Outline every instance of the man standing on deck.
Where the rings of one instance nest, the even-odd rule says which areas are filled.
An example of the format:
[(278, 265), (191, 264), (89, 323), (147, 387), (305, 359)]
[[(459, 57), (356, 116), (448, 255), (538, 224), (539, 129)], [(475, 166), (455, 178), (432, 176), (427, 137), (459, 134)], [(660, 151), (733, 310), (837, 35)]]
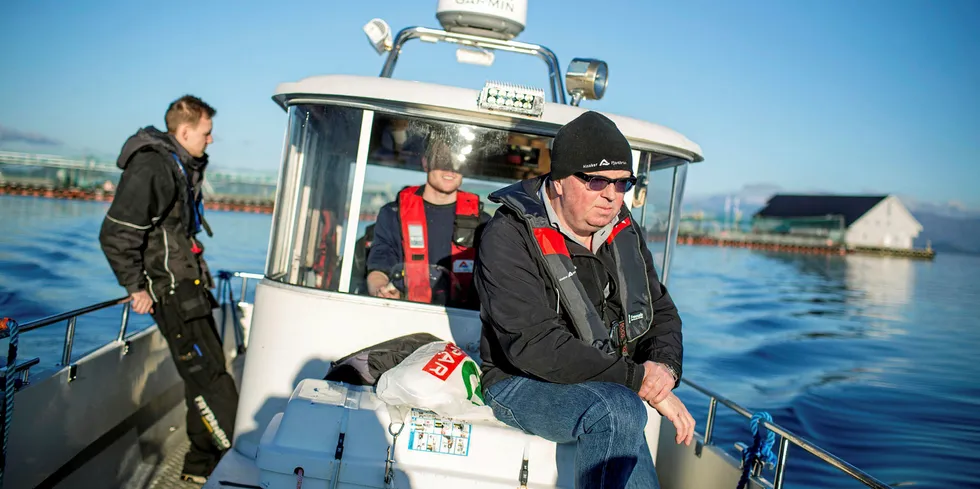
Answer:
[(166, 134), (151, 126), (141, 129), (126, 141), (116, 163), (123, 171), (113, 200), (102, 225), (100, 236), (101, 247), (119, 283), (130, 293), (133, 311), (142, 314), (150, 312), (168, 344), (179, 373), (184, 382), (187, 407), (186, 430), (192, 446), (185, 456), (181, 480), (204, 483), (224, 452), (231, 447), (238, 397), (234, 381), (226, 369), (225, 359), (212, 313), (217, 304), (210, 290), (213, 284), (197, 235), (203, 228), (210, 237), (211, 231), (203, 216), (202, 185), (208, 160), (205, 150), (212, 141), (212, 119), (216, 111), (197, 97), (187, 95), (173, 102), (165, 114)]
[(490, 195), (490, 200), (502, 204), (481, 237), (474, 279), (482, 307), (483, 332), (481, 345), (484, 397), (498, 419), (511, 426), (558, 443), (576, 443), (575, 487), (658, 489), (659, 483), (644, 431), (647, 420), (646, 401), (676, 426), (678, 443), (692, 441), (694, 420), (671, 390), (678, 385), (682, 370), (681, 321), (673, 301), (659, 280), (642, 232), (623, 203), (625, 194), (634, 184), (631, 145), (611, 120), (595, 112), (587, 112), (565, 125), (553, 140), (551, 173), (511, 185)]

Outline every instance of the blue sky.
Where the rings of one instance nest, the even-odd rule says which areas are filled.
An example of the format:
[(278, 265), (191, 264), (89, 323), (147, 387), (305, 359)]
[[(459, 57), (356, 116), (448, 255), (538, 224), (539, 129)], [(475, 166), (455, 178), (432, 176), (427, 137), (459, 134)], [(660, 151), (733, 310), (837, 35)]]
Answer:
[[(785, 190), (894, 193), (933, 203), (958, 202), (980, 209), (980, 2), (973, 0), (803, 0), (588, 2), (529, 0), (528, 26), (519, 39), (552, 47), (563, 67), (574, 57), (599, 57), (610, 64), (610, 83), (605, 99), (582, 106), (653, 121), (677, 129), (702, 146), (707, 160), (689, 172), (688, 196), (733, 192), (752, 184), (773, 184)], [(215, 144), (208, 150), (216, 167), (274, 171), (280, 157), (285, 115), (269, 98), (278, 83), (329, 72), (377, 76), (383, 61), (370, 47), (361, 29), (372, 17), (383, 17), (395, 30), (412, 25), (436, 27), (435, 0), (348, 2), (331, 1), (253, 2), (61, 2), (35, 0), (0, 4), (0, 148), (72, 155), (88, 153), (112, 160), (125, 138), (146, 124), (163, 125), (163, 112), (170, 101), (184, 93), (197, 94), (216, 107)], [(403, 54), (394, 76), (478, 88), (489, 78), (546, 87), (545, 66), (537, 59), (501, 54), (491, 68), (456, 64), (452, 47), (413, 44)]]

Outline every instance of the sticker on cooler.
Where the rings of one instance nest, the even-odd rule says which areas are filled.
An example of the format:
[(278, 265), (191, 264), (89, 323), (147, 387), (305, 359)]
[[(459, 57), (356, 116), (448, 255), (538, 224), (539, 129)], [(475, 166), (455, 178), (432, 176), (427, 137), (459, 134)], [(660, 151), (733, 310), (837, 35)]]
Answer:
[(444, 381), (448, 378), (451, 373), (467, 358), (465, 353), (453, 343), (449, 343), (443, 350), (434, 355), (430, 361), (423, 367), (423, 370)]
[(446, 418), (430, 411), (412, 408), (408, 446), (409, 450), (415, 451), (462, 456), (468, 456), (468, 452), (472, 429), (472, 424), (456, 421), (451, 418)]

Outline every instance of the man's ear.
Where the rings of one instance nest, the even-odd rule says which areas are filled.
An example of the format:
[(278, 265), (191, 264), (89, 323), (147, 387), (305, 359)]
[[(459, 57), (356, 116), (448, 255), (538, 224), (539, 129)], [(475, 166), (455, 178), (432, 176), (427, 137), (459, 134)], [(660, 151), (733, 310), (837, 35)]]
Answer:
[(563, 194), (562, 180), (552, 180), (554, 190), (557, 196), (562, 196)]
[(427, 173), (428, 173), (428, 162), (426, 157), (422, 155), (421, 160), (422, 166), (422, 170)]

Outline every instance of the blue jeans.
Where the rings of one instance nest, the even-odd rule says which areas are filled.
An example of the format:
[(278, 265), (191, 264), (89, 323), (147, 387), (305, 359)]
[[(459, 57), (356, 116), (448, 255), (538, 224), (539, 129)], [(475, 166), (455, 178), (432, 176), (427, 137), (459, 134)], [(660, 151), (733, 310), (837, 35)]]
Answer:
[(487, 404), (492, 408), (497, 419), (510, 426), (557, 443), (576, 443), (575, 468), (575, 488), (611, 489), (615, 488), (644, 489), (660, 489), (651, 454), (644, 433), (647, 417), (645, 404), (638, 395), (623, 385), (604, 382), (590, 382), (578, 384), (558, 384), (539, 381), (523, 377), (511, 377), (491, 385), (484, 393)]

